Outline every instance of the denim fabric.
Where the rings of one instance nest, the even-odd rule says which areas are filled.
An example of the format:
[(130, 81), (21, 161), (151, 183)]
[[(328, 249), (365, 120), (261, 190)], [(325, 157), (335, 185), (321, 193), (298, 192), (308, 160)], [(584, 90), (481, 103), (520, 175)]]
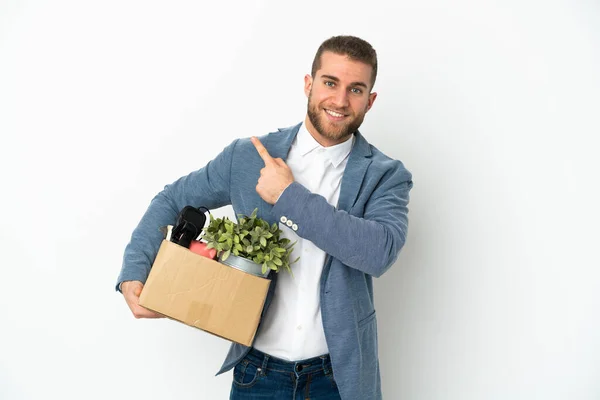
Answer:
[(340, 400), (341, 398), (334, 378), (329, 355), (325, 355), (305, 360), (291, 362), (272, 357), (255, 349), (251, 350), (234, 368), (230, 400), (252, 400), (256, 399), (291, 400), (309, 399), (314, 400)]

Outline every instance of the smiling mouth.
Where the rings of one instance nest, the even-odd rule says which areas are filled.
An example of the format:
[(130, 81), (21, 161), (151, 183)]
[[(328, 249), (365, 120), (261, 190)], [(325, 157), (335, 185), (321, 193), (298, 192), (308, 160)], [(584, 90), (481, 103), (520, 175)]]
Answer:
[(325, 112), (329, 115), (333, 117), (333, 118), (340, 119), (344, 117), (346, 117), (346, 115), (341, 113), (336, 112), (328, 109), (324, 109)]

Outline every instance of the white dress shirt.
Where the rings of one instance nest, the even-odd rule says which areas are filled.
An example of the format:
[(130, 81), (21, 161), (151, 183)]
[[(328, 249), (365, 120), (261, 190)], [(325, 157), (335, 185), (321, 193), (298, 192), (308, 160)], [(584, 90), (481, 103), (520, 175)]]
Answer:
[[(323, 329), (320, 304), (320, 278), (327, 254), (311, 242), (296, 235), (293, 222), (282, 216), (279, 226), (283, 232), (283, 236), (297, 242), (291, 255), (290, 260), (300, 257), (299, 261), (291, 266), (293, 276), (285, 269), (279, 272), (274, 297), (257, 333), (253, 346), (257, 349), (272, 356), (291, 361), (297, 361), (329, 353)], [(343, 143), (329, 147), (323, 147), (313, 138), (303, 123), (292, 145), (286, 161), (293, 174), (296, 181), (313, 193), (321, 195), (332, 205), (337, 206), (342, 178), (350, 152), (354, 143), (354, 135)]]

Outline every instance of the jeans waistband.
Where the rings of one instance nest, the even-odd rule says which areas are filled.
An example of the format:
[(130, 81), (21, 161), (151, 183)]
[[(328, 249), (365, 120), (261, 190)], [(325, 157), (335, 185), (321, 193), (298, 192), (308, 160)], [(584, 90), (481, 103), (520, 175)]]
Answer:
[(252, 348), (246, 357), (249, 361), (257, 366), (267, 370), (273, 370), (281, 372), (286, 372), (307, 373), (322, 370), (327, 374), (331, 374), (331, 360), (329, 354), (319, 356), (303, 360), (293, 361), (288, 361), (275, 357), (269, 355), (254, 348)]

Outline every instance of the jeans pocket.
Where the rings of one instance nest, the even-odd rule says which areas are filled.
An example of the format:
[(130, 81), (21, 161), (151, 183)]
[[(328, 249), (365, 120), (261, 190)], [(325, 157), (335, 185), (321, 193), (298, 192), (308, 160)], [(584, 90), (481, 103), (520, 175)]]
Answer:
[(238, 387), (242, 388), (246, 388), (254, 386), (262, 375), (262, 369), (252, 363), (248, 359), (244, 359), (234, 367), (233, 374), (233, 383)]

